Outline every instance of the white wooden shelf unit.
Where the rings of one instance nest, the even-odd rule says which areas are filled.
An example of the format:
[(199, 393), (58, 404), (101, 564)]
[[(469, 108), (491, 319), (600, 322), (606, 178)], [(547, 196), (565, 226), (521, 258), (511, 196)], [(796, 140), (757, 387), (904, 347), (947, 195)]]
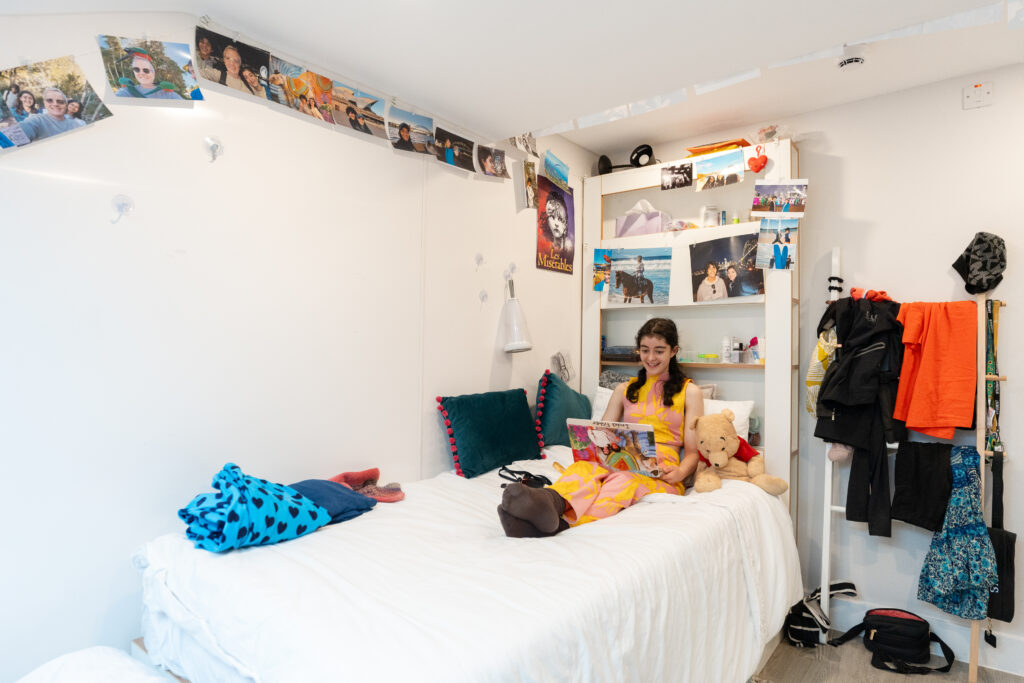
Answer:
[[(761, 436), (768, 472), (789, 482), (791, 493), (797, 482), (797, 393), (799, 361), (798, 271), (765, 270), (765, 294), (710, 302), (693, 303), (690, 282), (676, 282), (679, 270), (673, 267), (672, 301), (680, 300), (679, 292), (686, 290), (685, 303), (675, 305), (629, 304), (602, 308), (602, 294), (593, 290), (594, 249), (673, 247), (673, 261), (682, 258), (689, 262), (689, 244), (756, 231), (759, 219), (748, 218), (754, 192), (754, 180), (780, 180), (798, 177), (798, 149), (787, 139), (764, 147), (770, 163), (760, 174), (746, 173), (743, 182), (699, 193), (693, 187), (661, 191), (661, 168), (679, 162), (668, 162), (585, 179), (582, 233), (583, 282), (581, 324), (581, 390), (593, 397), (602, 369), (627, 370), (636, 363), (601, 360), (601, 339), (604, 334), (608, 346), (632, 346), (636, 330), (650, 317), (667, 317), (675, 321), (679, 329), (681, 350), (699, 353), (717, 353), (723, 336), (736, 336), (745, 342), (755, 335), (766, 342), (765, 364), (683, 363), (684, 371), (700, 383), (717, 383), (721, 400), (755, 400), (754, 414), (762, 418)], [(672, 217), (698, 222), (701, 206), (714, 204), (744, 222), (736, 224), (615, 239), (615, 221), (642, 198)], [(794, 523), (797, 518), (796, 495), (789, 495), (788, 502)], [(753, 154), (754, 146), (744, 149), (746, 158)]]

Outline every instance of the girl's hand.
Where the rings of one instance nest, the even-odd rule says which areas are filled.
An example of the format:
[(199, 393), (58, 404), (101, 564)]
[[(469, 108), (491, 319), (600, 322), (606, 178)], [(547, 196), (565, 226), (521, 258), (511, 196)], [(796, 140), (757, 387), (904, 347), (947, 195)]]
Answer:
[(684, 478), (683, 470), (677, 466), (666, 464), (661, 468), (663, 471), (660, 477), (660, 480), (673, 485), (680, 483)]

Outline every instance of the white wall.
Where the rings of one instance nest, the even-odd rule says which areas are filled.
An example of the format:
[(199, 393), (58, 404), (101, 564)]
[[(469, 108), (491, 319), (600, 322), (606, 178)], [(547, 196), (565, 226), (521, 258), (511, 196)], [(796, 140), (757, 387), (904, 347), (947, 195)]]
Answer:
[[(776, 121), (798, 139), (801, 177), (810, 179), (809, 207), (801, 227), (801, 382), (815, 341), (815, 329), (825, 307), (832, 246), (841, 246), (845, 285), (887, 290), (898, 301), (940, 301), (970, 298), (951, 265), (977, 231), (995, 232), (1006, 240), (1009, 268), (994, 295), (1011, 304), (1001, 317), (1001, 373), (1009, 376), (1002, 388), (1003, 439), (1010, 451), (1006, 466), (1005, 524), (1012, 532), (1024, 530), (1024, 507), (1016, 503), (1024, 478), (1012, 446), (1024, 437), (1014, 418), (1021, 406), (1019, 386), (1024, 377), (1024, 363), (1012, 344), (1024, 334), (1024, 321), (1014, 296), (1024, 281), (1018, 266), (1024, 259), (1019, 203), (1024, 176), (1021, 166), (1020, 113), (1024, 108), (1024, 66), (1014, 66)], [(836, 514), (833, 529), (833, 577), (854, 580), (865, 603), (837, 603), (837, 628), (851, 627), (869, 607), (902, 607), (924, 616), (963, 661), (969, 658), (969, 624), (916, 599), (918, 575), (932, 534), (897, 521), (891, 538), (868, 537), (865, 524), (847, 522)], [(822, 442), (813, 437), (814, 420), (801, 409), (798, 541), (807, 588), (819, 583), (824, 451)], [(981, 644), (980, 664), (1024, 675), (1024, 619), (1009, 625), (996, 621), (999, 649)], [(663, 161), (684, 157), (686, 145), (743, 135), (753, 140), (759, 124), (659, 146), (655, 153)], [(972, 82), (994, 82), (995, 100), (990, 108), (962, 111), (961, 89)], [(836, 502), (845, 502), (846, 470), (844, 466)], [(963, 432), (957, 442), (974, 445), (974, 432)], [(619, 150), (611, 158), (621, 158), (629, 150)]]
[[(408, 481), (449, 468), (435, 420), (433, 395), (525, 386), (532, 389), (552, 352), (563, 347), (579, 355), (579, 278), (534, 270), (535, 217), (515, 207), (513, 185), (455, 173), (431, 159), (393, 152), (388, 146), (207, 89), (208, 100), (188, 110), (119, 105), (105, 96), (116, 116), (81, 131), (4, 155), (0, 163), (0, 450), (6, 492), (0, 505), (8, 522), (0, 573), (0, 680), (11, 680), (57, 654), (97, 644), (125, 647), (139, 632), (140, 580), (128, 561), (135, 546), (159, 534), (183, 528), (175, 514), (229, 461), (268, 479), (286, 482), (378, 466), (386, 480)], [(104, 88), (96, 34), (106, 33), (190, 42), (196, 19), (179, 13), (0, 18), (0, 67), (74, 53), (94, 88)], [(518, 288), (536, 346), (513, 358), (493, 351), (504, 285), (501, 272), (511, 260), (519, 265)], [(557, 138), (550, 145), (579, 175), (589, 172), (595, 157)], [(112, 225), (111, 199), (120, 192), (135, 199), (136, 212)], [(201, 141), (210, 134), (221, 138), (226, 154), (211, 164)]]

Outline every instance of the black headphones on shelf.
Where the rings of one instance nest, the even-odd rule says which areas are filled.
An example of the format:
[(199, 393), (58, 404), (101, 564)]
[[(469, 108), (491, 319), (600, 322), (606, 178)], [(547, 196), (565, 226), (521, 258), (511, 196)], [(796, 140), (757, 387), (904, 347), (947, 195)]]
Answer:
[(609, 173), (618, 168), (641, 167), (649, 165), (658, 161), (654, 158), (652, 146), (648, 144), (641, 144), (634, 149), (630, 155), (629, 164), (621, 165), (613, 165), (609, 157), (605, 155), (600, 156), (598, 162), (598, 174), (603, 175)]

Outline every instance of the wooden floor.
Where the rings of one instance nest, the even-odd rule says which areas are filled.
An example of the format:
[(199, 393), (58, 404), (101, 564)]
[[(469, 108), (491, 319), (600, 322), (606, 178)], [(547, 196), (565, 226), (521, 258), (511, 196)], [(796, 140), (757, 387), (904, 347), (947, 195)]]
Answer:
[[(871, 654), (863, 645), (861, 639), (855, 639), (837, 648), (824, 645), (814, 648), (798, 648), (783, 642), (779, 644), (761, 673), (752, 678), (753, 683), (874, 683), (906, 682), (910, 679), (968, 681), (968, 662), (955, 661), (948, 674), (933, 674), (925, 678), (918, 676), (909, 676), (882, 671), (871, 666)], [(1024, 677), (997, 671), (979, 668), (978, 683), (1024, 683)], [(930, 667), (944, 666), (945, 659), (933, 655)]]

